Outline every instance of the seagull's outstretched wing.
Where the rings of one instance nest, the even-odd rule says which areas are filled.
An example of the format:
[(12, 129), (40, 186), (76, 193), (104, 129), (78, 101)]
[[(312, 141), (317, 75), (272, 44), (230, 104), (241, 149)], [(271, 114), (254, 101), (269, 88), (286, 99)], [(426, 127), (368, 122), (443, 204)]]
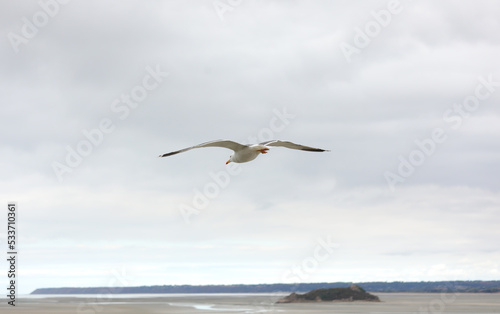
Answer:
[(236, 151), (244, 148), (248, 146), (241, 144), (240, 144), (236, 142), (228, 140), (217, 140), (213, 141), (207, 142), (201, 144), (190, 147), (176, 151), (160, 155), (159, 157), (165, 157), (169, 156), (188, 151), (192, 149), (206, 147), (219, 147), (231, 149), (231, 150)]
[(285, 147), (291, 149), (301, 150), (315, 152), (321, 152), (330, 151), (328, 150), (320, 149), (302, 145), (294, 143), (288, 141), (273, 140), (271, 141), (264, 142), (259, 144), (261, 145), (268, 146), (278, 146)]

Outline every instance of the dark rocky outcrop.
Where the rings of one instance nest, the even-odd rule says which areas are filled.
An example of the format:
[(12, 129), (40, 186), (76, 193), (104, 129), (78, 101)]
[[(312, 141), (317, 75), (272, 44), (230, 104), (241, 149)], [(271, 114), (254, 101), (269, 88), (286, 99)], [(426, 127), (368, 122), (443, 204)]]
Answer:
[(354, 284), (347, 288), (338, 288), (320, 289), (314, 290), (304, 294), (293, 293), (286, 297), (276, 302), (279, 303), (291, 303), (314, 302), (334, 302), (332, 301), (342, 302), (363, 301), (380, 302), (378, 297), (367, 292), (364, 289), (357, 285)]

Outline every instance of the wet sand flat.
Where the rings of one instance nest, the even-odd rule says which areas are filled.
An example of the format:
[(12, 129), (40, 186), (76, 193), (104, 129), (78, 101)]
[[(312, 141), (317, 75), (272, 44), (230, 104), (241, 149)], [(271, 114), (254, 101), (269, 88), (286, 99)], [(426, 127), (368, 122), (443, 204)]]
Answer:
[(45, 313), (49, 314), (78, 313), (175, 313), (183, 314), (192, 313), (211, 313), (215, 314), (242, 313), (308, 313), (315, 314), (338, 313), (468, 313), (500, 313), (500, 294), (421, 294), (399, 293), (394, 294), (380, 293), (374, 293), (379, 296), (382, 302), (339, 302), (275, 304), (273, 303), (283, 295), (206, 295), (160, 296), (148, 295), (137, 297), (130, 297), (122, 296), (114, 298), (105, 296), (90, 296), (76, 297), (68, 296), (25, 298), (20, 297), (15, 308), (8, 306), (5, 299), (1, 300), (0, 313)]

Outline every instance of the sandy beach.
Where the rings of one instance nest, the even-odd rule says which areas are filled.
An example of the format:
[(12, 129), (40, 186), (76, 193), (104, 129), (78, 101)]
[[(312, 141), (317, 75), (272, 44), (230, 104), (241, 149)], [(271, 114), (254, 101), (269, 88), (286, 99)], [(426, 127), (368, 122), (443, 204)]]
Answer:
[(378, 293), (381, 303), (363, 302), (353, 302), (282, 304), (273, 304), (282, 295), (228, 294), (196, 295), (142, 295), (98, 296), (94, 295), (84, 296), (35, 296), (19, 297), (14, 312), (12, 307), (7, 306), (7, 300), (3, 298), (0, 313), (45, 313), (49, 314), (84, 313), (187, 313), (286, 313), (314, 313), (318, 314), (335, 313), (476, 313), (500, 313), (500, 294), (414, 294), (406, 293), (388, 294)]

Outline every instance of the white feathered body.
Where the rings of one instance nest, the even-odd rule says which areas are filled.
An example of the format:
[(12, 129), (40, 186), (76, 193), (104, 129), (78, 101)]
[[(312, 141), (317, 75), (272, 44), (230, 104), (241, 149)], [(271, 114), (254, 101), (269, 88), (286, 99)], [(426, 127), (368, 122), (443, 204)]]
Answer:
[(232, 162), (239, 163), (243, 163), (251, 161), (255, 159), (258, 155), (262, 153), (262, 150), (266, 150), (267, 148), (266, 146), (258, 144), (248, 146), (242, 149), (237, 151), (232, 155), (231, 154), (230, 161)]

